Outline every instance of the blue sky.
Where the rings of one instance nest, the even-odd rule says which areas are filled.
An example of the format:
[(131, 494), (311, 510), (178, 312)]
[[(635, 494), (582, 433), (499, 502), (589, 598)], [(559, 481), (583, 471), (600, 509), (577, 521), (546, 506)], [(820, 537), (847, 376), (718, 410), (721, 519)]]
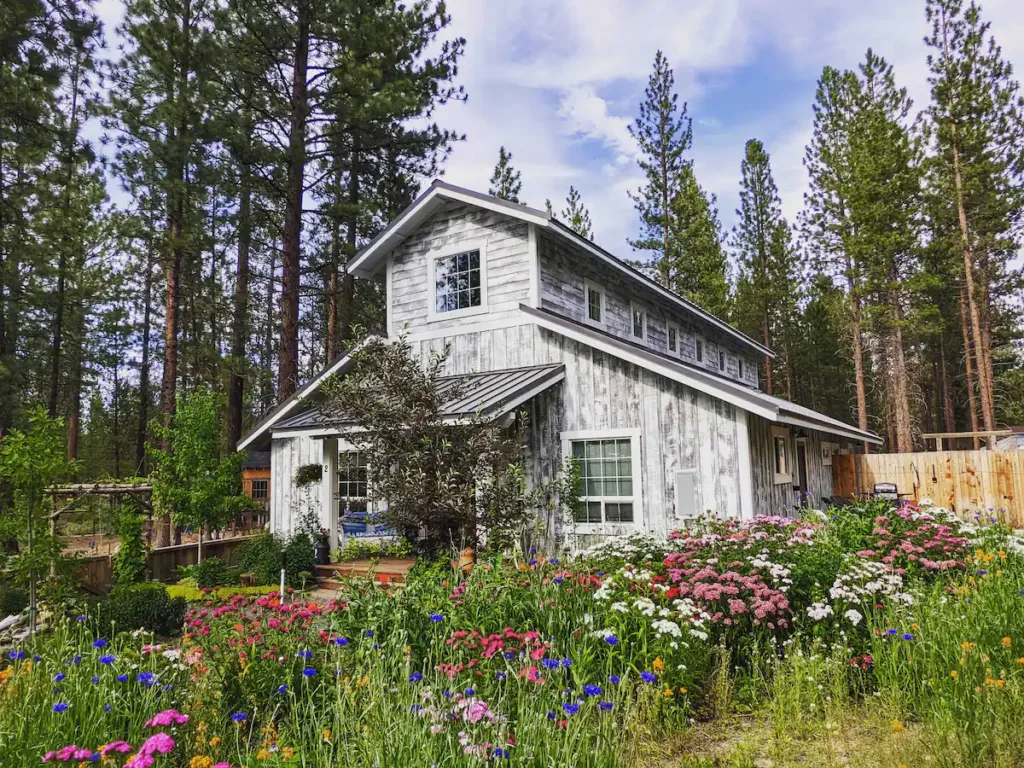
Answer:
[[(633, 255), (625, 241), (636, 231), (636, 216), (626, 192), (642, 183), (627, 127), (637, 112), (656, 49), (663, 49), (674, 68), (680, 100), (687, 100), (694, 123), (693, 157), (699, 182), (716, 197), (725, 229), (734, 223), (743, 146), (748, 138), (761, 138), (770, 153), (786, 216), (795, 219), (807, 183), (801, 158), (811, 130), (811, 109), (816, 81), (824, 64), (852, 69), (869, 46), (893, 63), (898, 81), (909, 90), (919, 109), (928, 99), (924, 0), (447, 0), (453, 20), (451, 32), (468, 40), (459, 75), (469, 94), (468, 103), (445, 106), (437, 115), (444, 125), (466, 133), (467, 140), (457, 145), (443, 176), (448, 181), (485, 192), (501, 144), (513, 153), (515, 166), (522, 172), (524, 200), (539, 208), (550, 197), (559, 211), (570, 184), (577, 186), (592, 214), (596, 241), (619, 256)], [(985, 0), (981, 5), (1006, 56), (1024, 70), (1024, 0)], [(103, 0), (98, 7), (110, 30), (120, 15), (120, 0)]]

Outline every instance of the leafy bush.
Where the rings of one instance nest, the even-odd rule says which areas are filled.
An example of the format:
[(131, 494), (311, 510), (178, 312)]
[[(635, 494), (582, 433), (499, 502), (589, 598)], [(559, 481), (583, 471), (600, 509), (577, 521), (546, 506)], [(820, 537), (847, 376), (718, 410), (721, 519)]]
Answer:
[(273, 585), (278, 583), (282, 559), (282, 543), (278, 538), (268, 532), (259, 535), (239, 548), (236, 559), (242, 573), (252, 573), (258, 585)]
[(142, 534), (142, 516), (133, 510), (124, 513), (120, 517), (117, 528), (120, 539), (120, 545), (112, 561), (114, 583), (124, 585), (138, 583), (144, 579), (146, 571), (146, 549)]
[(0, 590), (0, 618), (20, 613), (27, 607), (29, 602), (27, 591), (17, 586), (9, 585)]
[(141, 628), (164, 636), (174, 634), (181, 629), (187, 608), (186, 601), (181, 598), (171, 598), (165, 585), (153, 582), (114, 587), (107, 599), (99, 605), (100, 622), (103, 627), (113, 624), (119, 631), (131, 631)]
[(286, 583), (290, 586), (304, 586), (303, 581), (311, 577), (315, 570), (315, 563), (314, 546), (312, 538), (307, 533), (298, 533), (288, 540), (283, 549), (284, 564), (286, 577)]
[(220, 558), (215, 556), (203, 559), (200, 563), (183, 567), (180, 570), (182, 577), (194, 580), (197, 587), (202, 588), (212, 588), (217, 586), (233, 584), (237, 582), (237, 572), (233, 570)]
[(212, 599), (226, 599), (237, 595), (256, 596), (266, 595), (276, 591), (277, 587), (270, 585), (250, 587), (231, 586), (205, 590), (189, 584), (179, 583), (180, 584), (167, 586), (167, 591), (171, 598), (181, 598), (189, 602), (197, 602)]
[(341, 553), (340, 560), (350, 560), (369, 559), (381, 557), (408, 557), (414, 554), (414, 548), (404, 538), (391, 538), (375, 541), (369, 541), (364, 539), (348, 538)]

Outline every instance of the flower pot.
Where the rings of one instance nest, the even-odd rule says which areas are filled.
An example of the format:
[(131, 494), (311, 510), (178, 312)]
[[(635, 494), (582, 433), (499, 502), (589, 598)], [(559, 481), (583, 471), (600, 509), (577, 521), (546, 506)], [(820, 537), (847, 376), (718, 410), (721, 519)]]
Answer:
[(315, 563), (318, 565), (328, 565), (330, 560), (330, 544), (318, 542), (315, 545)]

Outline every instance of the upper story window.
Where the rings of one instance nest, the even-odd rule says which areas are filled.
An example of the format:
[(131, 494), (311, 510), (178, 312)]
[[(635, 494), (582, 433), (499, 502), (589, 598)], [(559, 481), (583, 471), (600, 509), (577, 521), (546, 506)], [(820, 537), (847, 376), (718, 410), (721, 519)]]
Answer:
[(254, 500), (267, 500), (269, 496), (269, 481), (266, 479), (255, 479), (251, 481), (250, 490), (250, 498)]
[(738, 375), (740, 379), (744, 379), (744, 367), (743, 360), (738, 358), (737, 360), (738, 368)]
[(724, 351), (719, 350), (719, 366), (720, 370), (724, 371), (726, 367), (725, 355)]
[(704, 360), (704, 343), (702, 339), (696, 337), (695, 342), (695, 357), (697, 362), (702, 363)]
[(631, 313), (631, 322), (632, 336), (638, 339), (642, 339), (646, 338), (646, 313), (641, 307), (631, 303), (630, 307)]
[(442, 257), (435, 259), (435, 311), (439, 313), (478, 307), (482, 305), (480, 250), (474, 250)]
[(678, 332), (676, 327), (671, 324), (667, 326), (667, 341), (668, 351), (672, 353), (676, 353), (678, 348)]
[(601, 326), (605, 325), (606, 303), (605, 291), (603, 287), (586, 279), (584, 282), (584, 289), (586, 304), (586, 319), (589, 323)]

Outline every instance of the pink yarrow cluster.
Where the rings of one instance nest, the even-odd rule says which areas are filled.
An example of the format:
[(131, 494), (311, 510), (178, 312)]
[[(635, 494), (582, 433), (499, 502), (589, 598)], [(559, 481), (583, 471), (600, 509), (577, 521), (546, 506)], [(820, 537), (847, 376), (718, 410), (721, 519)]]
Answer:
[(689, 555), (669, 554), (665, 560), (669, 581), (675, 585), (670, 591), (673, 597), (689, 598), (710, 616), (710, 622), (731, 626), (739, 622), (747, 614), (752, 614), (754, 626), (766, 625), (770, 629), (788, 627), (789, 600), (783, 592), (767, 584), (759, 574), (744, 575), (731, 568), (741, 565), (738, 561), (729, 564), (727, 570), (721, 571), (709, 564), (691, 563)]
[[(876, 517), (871, 535), (869, 549), (856, 553), (864, 559), (874, 559), (891, 566), (899, 573), (903, 573), (904, 569), (915, 564), (928, 571), (947, 571), (965, 567), (965, 559), (970, 547), (969, 539), (958, 535), (953, 527), (936, 521), (933, 516), (919, 512), (910, 506), (895, 511), (896, 518), (881, 516)], [(902, 530), (893, 530), (895, 522), (900, 527), (907, 526)]]
[(145, 727), (153, 728), (154, 727), (165, 727), (175, 725), (181, 725), (189, 722), (189, 716), (181, 713), (174, 709), (169, 709), (158, 713), (145, 722)]

